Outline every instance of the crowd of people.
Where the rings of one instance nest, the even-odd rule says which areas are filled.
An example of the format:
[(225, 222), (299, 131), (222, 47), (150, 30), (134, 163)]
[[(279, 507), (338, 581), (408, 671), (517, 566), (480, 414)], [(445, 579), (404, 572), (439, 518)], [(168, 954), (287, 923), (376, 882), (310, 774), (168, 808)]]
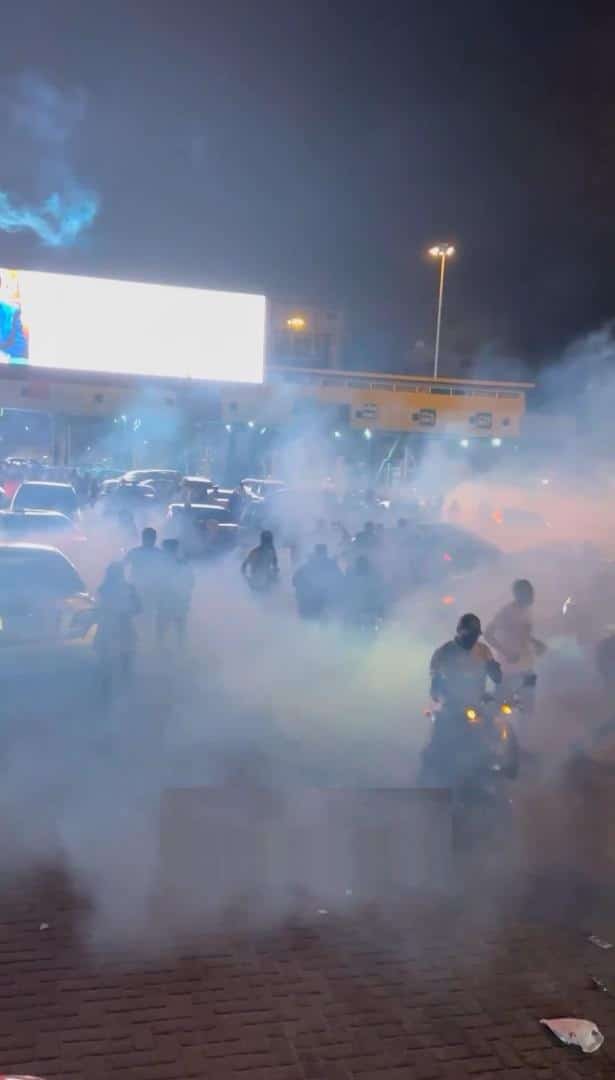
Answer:
[[(238, 564), (248, 589), (263, 596), (284, 584), (294, 597), (298, 618), (310, 622), (335, 622), (367, 636), (380, 629), (383, 620), (412, 584), (428, 584), (432, 553), (420, 551), (411, 514), (386, 527), (382, 513), (352, 531), (351, 517), (340, 520), (314, 517), (312, 527), (296, 522), (290, 527), (280, 528), (280, 542), (289, 559), (279, 558), (273, 529), (263, 527), (259, 541)], [(96, 644), (105, 681), (109, 688), (115, 679), (126, 685), (132, 678), (139, 641), (181, 649), (185, 643), (195, 583), (194, 569), (182, 529), (185, 523), (181, 514), (166, 523), (178, 531), (173, 536), (166, 527), (161, 538), (150, 523), (142, 530), (140, 544), (131, 501), (123, 499), (121, 480), (113, 504), (114, 528), (121, 541), (121, 555), (108, 566), (98, 590)], [(469, 612), (461, 618), (455, 636), (435, 651), (431, 664), (431, 693), (436, 702), (453, 699), (479, 702), (489, 682), (501, 688), (501, 695), (523, 695), (527, 709), (531, 710), (536, 663), (545, 646), (533, 636), (531, 613), (535, 594), (530, 581), (520, 580), (514, 583), (512, 600), (487, 623), (484, 634), (479, 616)], [(70, 478), (83, 506), (95, 504), (100, 490), (95, 476), (73, 470)], [(241, 483), (231, 494), (226, 508), (237, 529), (250, 498)], [(364, 509), (375, 514), (382, 508), (370, 491), (364, 497)], [(192, 518), (190, 491), (181, 496), (186, 518)], [(5, 466), (5, 484), (20, 466)], [(126, 484), (126, 492), (134, 495), (134, 485)], [(445, 551), (440, 557), (450, 562), (452, 557)], [(204, 531), (218, 524), (207, 521)]]
[[(321, 621), (338, 618), (357, 628), (372, 629), (384, 615), (387, 604), (387, 590), (374, 561), (369, 558), (361, 532), (353, 542), (353, 552), (344, 573), (336, 558), (329, 553), (327, 543), (317, 542), (304, 560), (298, 559), (292, 578), (298, 614), (303, 619)], [(242, 573), (252, 589), (264, 593), (277, 584), (279, 577), (279, 562), (272, 532), (264, 529), (259, 542), (242, 563)]]

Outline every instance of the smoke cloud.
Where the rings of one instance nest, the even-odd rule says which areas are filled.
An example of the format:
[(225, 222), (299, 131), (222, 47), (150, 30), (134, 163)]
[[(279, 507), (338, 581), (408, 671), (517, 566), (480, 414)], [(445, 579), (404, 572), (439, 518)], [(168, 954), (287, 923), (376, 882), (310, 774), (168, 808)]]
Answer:
[[(429, 657), (452, 634), (459, 614), (475, 610), (485, 625), (508, 599), (514, 578), (529, 577), (536, 587), (535, 632), (549, 647), (539, 664), (536, 712), (521, 733), (530, 761), (513, 793), (519, 813), (520, 853), (509, 853), (519, 891), (525, 887), (537, 860), (549, 864), (552, 849), (531, 850), (540, 812), (527, 823), (527, 806), (566, 805), (557, 786), (575, 742), (591, 743), (592, 734), (611, 709), (595, 674), (594, 647), (615, 620), (615, 574), (609, 558), (615, 533), (610, 458), (613, 378), (609, 371), (613, 348), (608, 330), (573, 347), (546, 378), (542, 394), (552, 408), (565, 414), (567, 437), (538, 450), (528, 430), (517, 447), (484, 448), (490, 466), (474, 469), (471, 454), (460, 449), (451, 456), (442, 440), (429, 443), (407, 485), (411, 495), (444, 495), (444, 520), (494, 542), (499, 558), (469, 573), (452, 571), (445, 581), (418, 582), (401, 596), (375, 641), (367, 643), (339, 624), (311, 625), (297, 619), (291, 583), (292, 566), (278, 530), (282, 581), (274, 597), (253, 597), (241, 579), (237, 555), (213, 568), (199, 566), (187, 647), (180, 652), (143, 650), (134, 690), (103, 715), (91, 694), (86, 707), (78, 692), (77, 674), (56, 668), (51, 673), (58, 722), (49, 723), (46, 697), (24, 704), (36, 687), (30, 670), (13, 697), (5, 692), (6, 772), (2, 804), (4, 822), (14, 823), (15, 846), (4, 840), (4, 867), (60, 858), (91, 902), (88, 940), (102, 946), (132, 943), (146, 930), (161, 883), (160, 809), (170, 789), (211, 786), (275, 790), (307, 829), (311, 807), (302, 808), (306, 789), (413, 787), (420, 753), (428, 735)], [(314, 545), (316, 517), (332, 516), (321, 496), (313, 497), (331, 458), (332, 434), (304, 426), (311, 453), (301, 447), (301, 420), (296, 419), (293, 442), (283, 445), (279, 460), (284, 479), (300, 493), (303, 551)], [(178, 934), (208, 927), (201, 898), (217, 877), (196, 848), (193, 873), (186, 866), (166, 916), (168, 943)], [(118, 557), (121, 542), (105, 519), (85, 515), (90, 565), (81, 569), (94, 590), (108, 561)], [(353, 532), (377, 515), (389, 529), (405, 511), (402, 494), (393, 488), (391, 510), (334, 511)], [(281, 879), (293, 862), (281, 844), (273, 853)], [(588, 437), (576, 424), (577, 414), (592, 418)], [(590, 368), (598, 388), (579, 393)], [(314, 892), (328, 904), (321, 877), (314, 875)], [(273, 923), (285, 913), (280, 907), (267, 913)], [(60, 680), (70, 700), (59, 697)], [(146, 401), (134, 405), (144, 415)]]
[(0, 192), (0, 229), (6, 232), (32, 231), (45, 246), (60, 247), (72, 244), (83, 230), (91, 225), (97, 213), (97, 199), (84, 190), (76, 189), (70, 195), (54, 192), (41, 207), (20, 206), (13, 204), (5, 192)]
[(29, 173), (37, 178), (38, 195), (30, 200), (0, 189), (0, 230), (10, 233), (27, 231), (33, 233), (43, 245), (57, 248), (71, 245), (95, 220), (99, 206), (99, 197), (76, 177), (71, 162), (75, 139), (86, 117), (86, 97), (79, 91), (65, 92), (34, 73), (24, 73), (15, 85), (5, 86), (0, 97), (0, 108), (3, 124), (7, 131), (6, 142), (9, 160), (13, 149), (15, 160), (27, 166)]

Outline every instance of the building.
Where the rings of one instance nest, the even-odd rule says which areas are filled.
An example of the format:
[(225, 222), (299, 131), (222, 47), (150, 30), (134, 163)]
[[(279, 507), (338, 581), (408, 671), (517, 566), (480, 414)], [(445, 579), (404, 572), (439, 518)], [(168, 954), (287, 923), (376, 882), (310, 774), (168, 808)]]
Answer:
[(275, 300), (268, 303), (267, 360), (269, 366), (276, 366), (323, 369), (337, 369), (342, 367), (343, 315), (330, 309), (283, 303)]

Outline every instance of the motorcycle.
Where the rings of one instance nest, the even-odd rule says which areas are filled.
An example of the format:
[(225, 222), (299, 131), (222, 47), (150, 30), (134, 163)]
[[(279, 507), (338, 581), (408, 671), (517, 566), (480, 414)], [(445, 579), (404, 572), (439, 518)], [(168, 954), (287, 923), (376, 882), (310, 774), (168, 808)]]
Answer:
[(511, 805), (505, 781), (516, 779), (519, 771), (519, 744), (514, 728), (514, 715), (521, 707), (518, 699), (501, 703), (492, 698), (484, 698), (479, 706), (457, 707), (447, 703), (429, 713), (433, 726), (431, 736), (423, 753), (419, 779), (419, 786), (445, 787), (451, 790), (453, 821), (453, 839), (456, 847), (463, 848), (475, 846), (501, 834), (502, 830), (510, 825)]

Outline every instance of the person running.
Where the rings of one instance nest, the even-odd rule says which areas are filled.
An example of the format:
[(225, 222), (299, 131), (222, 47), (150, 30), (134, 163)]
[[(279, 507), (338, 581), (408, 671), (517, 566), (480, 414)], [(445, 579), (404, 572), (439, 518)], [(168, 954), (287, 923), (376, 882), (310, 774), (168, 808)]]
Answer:
[(485, 633), (485, 639), (493, 649), (502, 669), (503, 676), (502, 687), (502, 695), (521, 694), (526, 712), (531, 712), (533, 707), (533, 690), (536, 680), (535, 670), (536, 659), (544, 654), (547, 647), (533, 636), (532, 609), (535, 597), (534, 588), (528, 580), (521, 579), (514, 582), (512, 588), (513, 600), (498, 611), (487, 627)]
[(141, 545), (131, 549), (124, 558), (129, 580), (136, 590), (139, 598), (144, 619), (143, 629), (147, 637), (151, 637), (157, 616), (162, 584), (162, 576), (165, 570), (164, 554), (157, 546), (157, 534), (155, 528), (147, 527), (142, 530)]
[(344, 583), (344, 578), (335, 559), (329, 557), (327, 546), (319, 542), (307, 560), (296, 572), (293, 579), (299, 615), (306, 619), (321, 619), (332, 613), (340, 605)]
[(241, 571), (248, 583), (254, 590), (263, 592), (268, 590), (277, 582), (279, 575), (279, 565), (272, 532), (265, 529), (261, 534), (260, 543), (248, 555), (242, 564)]
[(103, 693), (107, 700), (118, 687), (126, 687), (132, 681), (136, 648), (136, 636), (133, 618), (140, 613), (141, 608), (135, 587), (126, 581), (123, 563), (114, 561), (108, 567), (98, 591), (98, 622), (95, 640), (95, 647), (101, 662)]
[(194, 576), (192, 568), (187, 560), (181, 556), (177, 539), (165, 539), (162, 546), (164, 561), (162, 570), (161, 585), (157, 616), (157, 633), (159, 641), (164, 641), (169, 630), (174, 629), (176, 633), (178, 644), (183, 645), (185, 641), (188, 617), (191, 605), (194, 582)]

